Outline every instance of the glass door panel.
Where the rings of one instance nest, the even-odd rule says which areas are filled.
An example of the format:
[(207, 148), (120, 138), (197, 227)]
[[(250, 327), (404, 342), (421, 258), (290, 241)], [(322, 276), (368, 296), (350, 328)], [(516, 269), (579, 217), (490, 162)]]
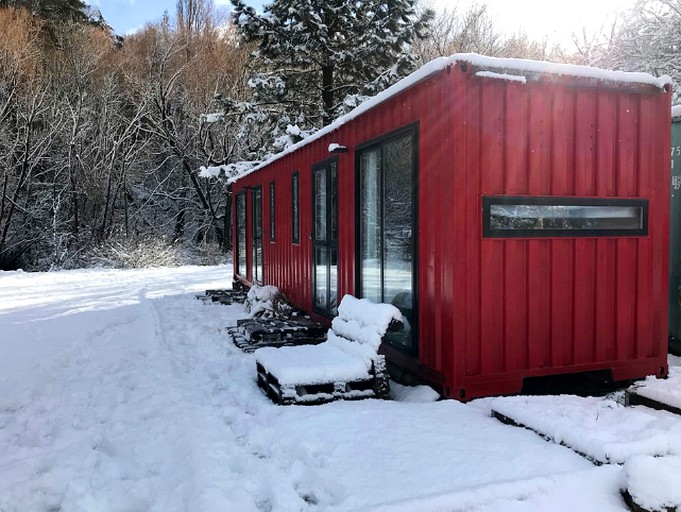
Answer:
[(329, 275), (328, 268), (328, 251), (327, 247), (322, 246), (315, 248), (315, 305), (314, 303), (315, 309), (322, 311), (326, 311), (329, 309), (327, 288)]
[(406, 318), (408, 323), (403, 330), (396, 332), (389, 332), (386, 337), (387, 341), (406, 349), (411, 349), (412, 337), (411, 326), (413, 322), (413, 264), (412, 221), (414, 217), (413, 202), (413, 161), (411, 137), (404, 137), (385, 144), (383, 152), (384, 156), (384, 210), (383, 227), (384, 231), (383, 276), (383, 301), (397, 306)]
[(381, 289), (381, 264), (382, 244), (380, 228), (380, 207), (379, 192), (380, 148), (365, 152), (362, 156), (360, 162), (361, 169), (360, 178), (360, 264), (362, 276), (360, 290), (361, 296), (377, 303), (382, 302)]
[(337, 162), (334, 160), (313, 166), (313, 233), (313, 302), (314, 310), (327, 316), (335, 316), (337, 312), (338, 298), (337, 246), (338, 212), (338, 189)]
[(327, 240), (327, 178), (325, 169), (319, 169), (315, 171), (314, 180), (314, 197), (315, 209), (314, 213), (315, 217), (314, 228), (314, 237), (315, 241), (323, 241)]
[(360, 265), (359, 288), (361, 296), (376, 302), (390, 303), (399, 308), (407, 321), (404, 330), (397, 332), (389, 332), (384, 339), (388, 342), (413, 354), (416, 349), (415, 325), (416, 319), (415, 296), (415, 243), (414, 236), (416, 228), (414, 134), (410, 132), (387, 140), (363, 150), (359, 156), (359, 253)]
[(262, 188), (258, 187), (251, 190), (252, 212), (252, 249), (251, 272), (251, 278), (253, 283), (262, 283), (263, 277), (263, 263), (262, 259), (263, 255), (262, 240)]
[(246, 201), (246, 192), (241, 192), (236, 195), (236, 219), (237, 243), (236, 258), (237, 274), (246, 278), (247, 270), (247, 244)]

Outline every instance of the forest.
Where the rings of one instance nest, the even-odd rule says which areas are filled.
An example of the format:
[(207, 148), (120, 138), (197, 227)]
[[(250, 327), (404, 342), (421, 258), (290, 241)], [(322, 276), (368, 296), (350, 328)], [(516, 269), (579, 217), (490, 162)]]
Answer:
[(417, 0), (272, 0), (260, 13), (240, 0), (233, 0), (230, 9), (218, 10), (211, 0), (178, 0), (174, 13), (159, 13), (159, 20), (125, 37), (115, 33), (98, 11), (78, 0), (0, 0), (0, 270), (44, 270), (98, 266), (127, 267), (219, 262), (230, 253), (231, 195), (227, 180), (327, 124), (435, 57), (461, 52), (475, 52), (492, 56), (538, 59), (672, 76), (676, 85), (681, 83), (681, 0), (639, 0), (632, 10), (620, 13), (596, 31), (575, 31), (570, 44), (550, 44), (521, 32), (509, 34), (497, 27), (485, 4), (436, 10)]

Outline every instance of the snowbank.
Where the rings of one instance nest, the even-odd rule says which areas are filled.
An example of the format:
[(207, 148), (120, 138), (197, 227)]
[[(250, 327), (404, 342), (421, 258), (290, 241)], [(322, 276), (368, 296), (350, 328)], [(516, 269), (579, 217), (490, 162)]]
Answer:
[(652, 511), (663, 511), (671, 509), (681, 508), (681, 485), (679, 485), (679, 475), (681, 475), (681, 457), (664, 457), (638, 456), (630, 459), (625, 465), (626, 477), (626, 490), (636, 504), (644, 509)]

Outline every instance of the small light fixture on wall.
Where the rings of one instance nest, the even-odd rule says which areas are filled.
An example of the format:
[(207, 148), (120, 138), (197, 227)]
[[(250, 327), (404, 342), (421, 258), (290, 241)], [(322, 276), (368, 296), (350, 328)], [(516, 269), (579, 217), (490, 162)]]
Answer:
[(348, 150), (347, 146), (341, 145), (337, 143), (330, 143), (328, 147), (328, 152), (333, 154), (344, 153), (348, 152)]

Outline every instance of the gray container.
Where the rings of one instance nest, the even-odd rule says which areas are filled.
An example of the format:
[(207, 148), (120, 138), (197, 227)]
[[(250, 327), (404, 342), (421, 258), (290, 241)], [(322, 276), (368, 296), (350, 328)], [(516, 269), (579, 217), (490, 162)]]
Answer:
[(670, 240), (670, 270), (669, 303), (669, 326), (670, 348), (678, 348), (674, 345), (681, 345), (681, 306), (681, 109), (675, 107), (672, 111), (671, 142), (671, 155)]

